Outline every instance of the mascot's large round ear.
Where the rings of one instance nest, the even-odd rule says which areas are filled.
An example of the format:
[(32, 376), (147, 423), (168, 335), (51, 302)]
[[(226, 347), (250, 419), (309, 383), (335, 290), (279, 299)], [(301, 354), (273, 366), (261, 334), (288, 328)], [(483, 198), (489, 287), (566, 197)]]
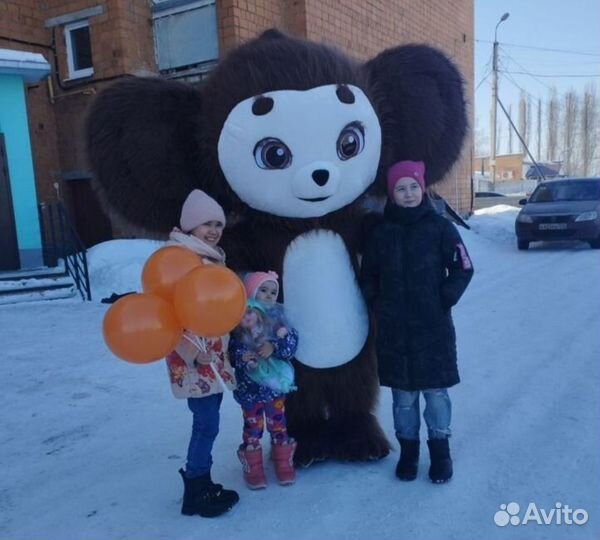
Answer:
[(93, 103), (86, 121), (87, 153), (94, 176), (93, 184), (103, 206), (121, 224), (131, 225), (150, 233), (165, 233), (178, 224), (181, 205), (190, 191), (200, 185), (202, 158), (200, 150), (202, 99), (200, 93), (189, 86), (156, 78), (143, 78), (131, 77), (117, 82), (99, 94)]
[(387, 49), (364, 65), (375, 95), (383, 130), (383, 148), (381, 170), (386, 170), (394, 161), (405, 160), (425, 161), (426, 166), (426, 178), (428, 186), (439, 181), (459, 157), (467, 127), (462, 77), (452, 62), (438, 50), (422, 45), (408, 45)]

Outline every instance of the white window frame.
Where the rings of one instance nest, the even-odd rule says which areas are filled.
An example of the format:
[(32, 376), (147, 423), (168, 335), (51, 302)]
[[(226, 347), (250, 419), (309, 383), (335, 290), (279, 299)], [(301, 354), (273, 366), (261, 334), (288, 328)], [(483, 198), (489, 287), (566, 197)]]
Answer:
[(93, 66), (88, 68), (80, 69), (79, 70), (75, 69), (73, 54), (73, 44), (71, 38), (71, 31), (84, 27), (89, 27), (89, 20), (85, 19), (66, 24), (64, 28), (65, 38), (67, 57), (67, 61), (69, 77), (67, 80), (69, 80), (92, 76), (94, 72)]
[[(189, 1), (171, 8), (164, 9), (153, 13), (152, 18), (155, 19), (179, 13), (189, 11), (200, 8), (215, 4), (216, 6), (216, 0), (189, 0)], [(158, 7), (161, 5), (161, 1), (157, 2), (153, 2), (153, 6)]]

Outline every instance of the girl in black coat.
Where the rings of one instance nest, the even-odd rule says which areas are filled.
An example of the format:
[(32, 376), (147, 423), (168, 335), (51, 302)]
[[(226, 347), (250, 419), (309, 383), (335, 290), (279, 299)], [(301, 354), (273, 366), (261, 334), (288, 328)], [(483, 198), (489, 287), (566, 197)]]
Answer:
[(401, 480), (415, 480), (417, 472), (420, 422), (419, 395), (423, 393), (426, 404), (424, 416), (428, 429), (431, 464), (429, 476), (434, 483), (448, 482), (452, 475), (452, 464), (447, 440), (450, 435), (451, 405), (447, 388), (459, 383), (455, 332), (450, 310), (460, 299), (473, 275), (473, 267), (466, 249), (457, 230), (450, 221), (436, 213), (425, 193), (424, 162), (400, 161), (388, 170), (388, 201), (384, 213), (384, 220), (373, 231), (362, 261), (361, 284), (366, 301), (375, 313), (377, 355), (380, 385), (392, 387), (393, 411), (396, 434), (401, 446), (401, 456), (395, 473)]

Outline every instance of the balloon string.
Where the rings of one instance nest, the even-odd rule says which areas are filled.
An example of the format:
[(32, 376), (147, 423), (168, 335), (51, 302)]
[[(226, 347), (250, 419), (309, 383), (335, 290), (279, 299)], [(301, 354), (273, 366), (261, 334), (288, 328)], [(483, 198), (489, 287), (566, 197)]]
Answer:
[[(191, 337), (184, 333), (183, 337), (196, 346), (199, 351), (204, 353), (208, 352), (207, 351), (206, 339), (196, 336)], [(212, 361), (207, 365), (209, 365), (215, 376), (222, 388), (229, 391), (229, 388), (225, 384), (221, 376), (218, 372)]]

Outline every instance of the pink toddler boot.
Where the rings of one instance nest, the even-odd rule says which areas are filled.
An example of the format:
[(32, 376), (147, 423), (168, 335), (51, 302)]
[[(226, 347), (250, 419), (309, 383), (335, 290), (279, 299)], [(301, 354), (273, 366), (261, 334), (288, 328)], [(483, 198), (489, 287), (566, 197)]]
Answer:
[(275, 472), (280, 485), (290, 485), (295, 483), (296, 476), (293, 462), (293, 458), (297, 445), (295, 441), (291, 440), (283, 444), (272, 444), (272, 459), (274, 463)]
[(267, 484), (263, 466), (262, 448), (259, 445), (257, 446), (248, 445), (246, 448), (240, 447), (237, 452), (238, 457), (243, 467), (244, 479), (249, 489), (255, 490), (265, 488)]

